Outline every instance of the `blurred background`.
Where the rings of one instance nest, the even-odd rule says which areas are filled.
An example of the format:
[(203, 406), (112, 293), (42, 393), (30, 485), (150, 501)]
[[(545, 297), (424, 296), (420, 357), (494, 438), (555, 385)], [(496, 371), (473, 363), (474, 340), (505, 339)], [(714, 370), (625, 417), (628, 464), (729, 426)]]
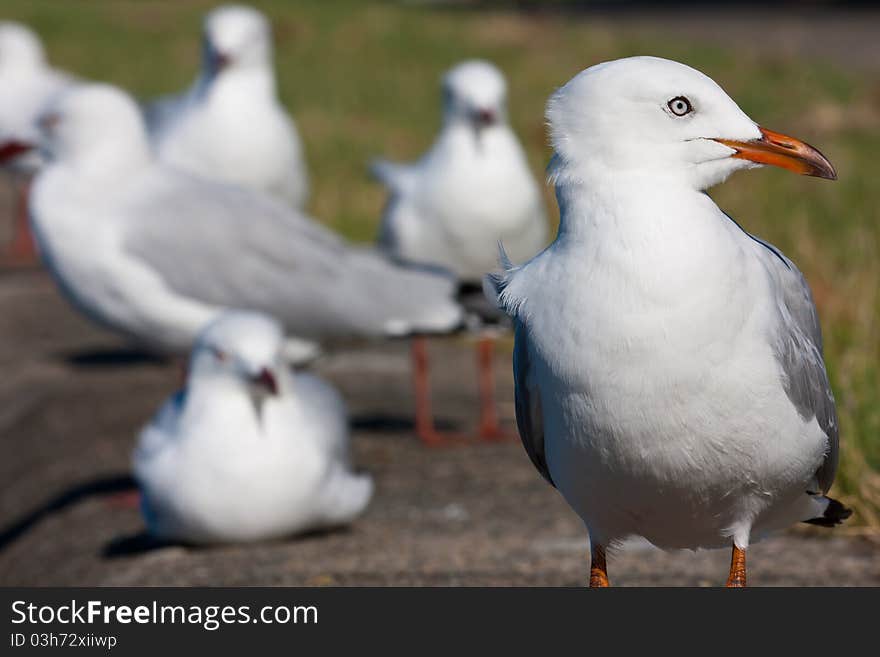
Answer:
[[(401, 161), (415, 159), (429, 146), (440, 122), (439, 81), (444, 70), (467, 57), (489, 58), (508, 76), (511, 120), (539, 176), (549, 160), (543, 113), (547, 96), (577, 72), (600, 61), (645, 53), (694, 65), (722, 85), (748, 115), (764, 126), (803, 138), (818, 147), (836, 166), (840, 179), (832, 184), (769, 169), (739, 174), (710, 194), (744, 228), (779, 246), (802, 269), (813, 289), (825, 336), (825, 353), (842, 426), (842, 459), (835, 492), (856, 511), (853, 521), (832, 535), (800, 529), (756, 547), (750, 575), (757, 584), (879, 584), (876, 533), (880, 523), (880, 115), (880, 9), (868, 3), (800, 2), (720, 5), (613, 2), (278, 2), (251, 2), (272, 19), (282, 100), (297, 121), (312, 179), (310, 214), (355, 241), (374, 240), (386, 193), (366, 175), (367, 161), (379, 154)], [(582, 584), (587, 570), (581, 525), (556, 494), (538, 477), (518, 443), (429, 452), (413, 438), (406, 347), (394, 344), (327, 358), (317, 368), (341, 388), (352, 408), (356, 461), (377, 477), (377, 495), (367, 515), (345, 532), (247, 548), (154, 549), (141, 539), (138, 510), (114, 502), (114, 491), (125, 489), (129, 455), (137, 430), (177, 381), (175, 365), (141, 356), (73, 314), (39, 269), (0, 269), (0, 481), (0, 584)], [(53, 65), (89, 79), (110, 81), (145, 99), (186, 88), (198, 72), (200, 25), (212, 2), (3, 0), (0, 19), (21, 21), (40, 33)], [(612, 561), (612, 580), (636, 584), (718, 584), (727, 554), (664, 555), (638, 544)], [(469, 422), (475, 386), (454, 373), (472, 371), (471, 352), (461, 341), (446, 340), (431, 347), (451, 365), (435, 379), (437, 412), (450, 425)], [(513, 415), (508, 341), (500, 343), (499, 394), (508, 422)], [(5, 181), (0, 202), (0, 244), (9, 237), (13, 205), (12, 189)], [(555, 226), (557, 212), (550, 188), (545, 188), (548, 213)]]

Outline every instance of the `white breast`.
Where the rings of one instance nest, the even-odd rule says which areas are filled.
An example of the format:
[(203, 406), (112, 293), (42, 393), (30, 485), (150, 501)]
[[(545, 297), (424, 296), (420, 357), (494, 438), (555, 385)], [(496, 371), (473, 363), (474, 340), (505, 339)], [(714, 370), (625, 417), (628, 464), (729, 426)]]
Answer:
[(724, 545), (726, 532), (766, 502), (783, 497), (808, 480), (820, 458), (825, 440), (813, 422), (805, 424), (783, 392), (779, 368), (767, 338), (772, 300), (763, 268), (756, 267), (742, 231), (722, 217), (693, 222), (682, 216), (683, 226), (641, 225), (630, 230), (617, 223), (604, 238), (600, 232), (589, 233), (592, 240), (565, 237), (520, 273), (526, 281), (512, 293), (526, 299), (522, 311), (531, 330), (541, 390), (548, 466), (554, 482), (600, 542), (639, 532), (660, 546)]
[(369, 481), (359, 482), (356, 476), (347, 474), (337, 457), (339, 423), (328, 425), (321, 421), (321, 409), (312, 409), (287, 396), (265, 400), (260, 418), (248, 397), (236, 390), (212, 389), (189, 392), (178, 417), (163, 423), (161, 415), (143, 434), (134, 458), (136, 476), (144, 491), (150, 528), (161, 536), (195, 542), (244, 541), (289, 535), (319, 525), (334, 517), (334, 495), (346, 500), (345, 484), (352, 483), (362, 499), (356, 499), (348, 518), (361, 511), (369, 496)]
[(300, 140), (292, 122), (273, 98), (264, 93), (256, 94), (232, 84), (227, 88), (220, 84), (209, 95), (186, 104), (181, 111), (181, 115), (172, 120), (158, 135), (158, 153), (165, 162), (207, 178), (237, 184), (272, 195), (296, 207), (304, 203), (307, 192), (307, 179)]
[(457, 128), (444, 133), (420, 165), (418, 179), (409, 196), (398, 200), (388, 221), (400, 256), (413, 261), (437, 264), (453, 270), (460, 278), (477, 280), (497, 266), (497, 245), (501, 241), (512, 257), (522, 259), (534, 256), (546, 243), (546, 224), (539, 189), (529, 169), (521, 148), (512, 132), (504, 126), (487, 131), (478, 139), (470, 128)]

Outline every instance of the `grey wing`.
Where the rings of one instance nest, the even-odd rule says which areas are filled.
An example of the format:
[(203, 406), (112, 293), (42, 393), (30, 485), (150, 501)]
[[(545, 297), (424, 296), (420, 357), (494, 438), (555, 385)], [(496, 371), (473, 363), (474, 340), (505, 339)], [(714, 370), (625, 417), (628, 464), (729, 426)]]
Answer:
[(764, 259), (777, 289), (780, 311), (780, 323), (775, 348), (776, 354), (785, 375), (784, 385), (787, 395), (805, 421), (815, 417), (820, 427), (828, 438), (828, 451), (816, 474), (817, 481), (823, 494), (832, 486), (838, 463), (839, 429), (833, 395), (823, 359), (823, 343), (820, 325), (812, 294), (806, 279), (796, 266), (777, 249), (768, 243), (753, 237), (765, 250)]
[(401, 216), (403, 199), (413, 187), (416, 174), (414, 166), (395, 163), (381, 159), (375, 159), (370, 164), (370, 173), (387, 188), (388, 196), (384, 209), (377, 239), (377, 244), (389, 254), (397, 254), (400, 248), (398, 232), (398, 222), (405, 218)]
[(458, 324), (460, 311), (452, 300), (454, 284), (446, 277), (396, 265), (372, 250), (351, 246), (327, 229), (281, 203), (259, 194), (191, 177), (172, 170), (163, 170), (128, 209), (125, 248), (159, 272), (167, 285), (175, 292), (213, 305), (254, 310), (276, 315), (292, 335), (325, 340), (376, 337), (398, 330), (449, 330)]
[(376, 159), (371, 162), (370, 167), (370, 171), (373, 176), (388, 188), (392, 194), (407, 194), (413, 185), (416, 175), (416, 167), (412, 165), (396, 163), (381, 159)]
[(153, 139), (159, 139), (185, 114), (189, 107), (198, 101), (202, 89), (198, 79), (192, 86), (177, 93), (164, 95), (140, 103), (141, 110), (148, 132)]
[(183, 94), (176, 94), (163, 96), (141, 104), (142, 114), (150, 134), (155, 135), (160, 131), (175, 117), (184, 101)]
[(522, 442), (527, 453), (535, 467), (550, 484), (555, 486), (549, 471), (546, 460), (541, 398), (533, 367), (527, 327), (517, 319), (515, 329), (515, 343), (513, 361), (515, 388), (515, 407), (517, 424)]

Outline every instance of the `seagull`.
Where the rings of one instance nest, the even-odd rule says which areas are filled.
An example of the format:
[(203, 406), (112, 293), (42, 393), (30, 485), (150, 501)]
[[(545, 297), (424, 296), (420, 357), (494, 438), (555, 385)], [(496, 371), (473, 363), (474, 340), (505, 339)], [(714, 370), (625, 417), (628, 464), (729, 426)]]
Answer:
[(289, 336), (285, 351), (292, 363), (313, 359), (322, 346), (341, 342), (456, 330), (462, 322), (462, 310), (455, 298), (455, 283), (449, 277), (394, 263), (376, 250), (356, 247), (292, 208), (260, 193), (195, 177), (154, 158), (138, 106), (127, 94), (107, 84), (80, 85), (64, 95), (40, 119), (42, 147), (50, 160), (36, 177), (31, 198), (31, 215), (34, 232), (43, 259), (58, 285), (74, 306), (92, 319), (159, 353), (186, 353), (203, 326), (225, 309), (257, 310), (278, 317)]
[(0, 96), (3, 100), (0, 104), (0, 160), (7, 162), (4, 166), (15, 178), (16, 193), (15, 224), (12, 241), (8, 254), (10, 260), (19, 263), (32, 262), (34, 255), (33, 243), (27, 224), (27, 210), (28, 180), (41, 163), (38, 153), (27, 148), (24, 144), (33, 139), (36, 118), (45, 105), (60, 92), (75, 83), (72, 77), (48, 65), (44, 49), (38, 36), (24, 24), (4, 21), (0, 23)]
[(185, 388), (167, 400), (150, 423), (142, 431), (133, 458), (133, 471), (142, 493), (142, 510), (150, 532), (158, 538), (196, 544), (239, 542), (276, 538), (349, 523), (365, 510), (374, 489), (371, 476), (354, 473), (349, 465), (347, 412), (337, 392), (321, 379), (306, 374), (292, 375), (282, 361), (283, 331), (278, 321), (259, 313), (231, 311), (218, 317), (203, 330), (194, 347)]
[(524, 447), (539, 472), (555, 487), (584, 522), (592, 545), (590, 586), (608, 586), (605, 550), (630, 536), (641, 536), (660, 548), (733, 548), (728, 586), (746, 586), (745, 554), (751, 540), (800, 521), (831, 527), (852, 513), (827, 495), (838, 464), (838, 429), (834, 401), (823, 361), (820, 326), (809, 286), (795, 264), (774, 246), (746, 232), (704, 192), (738, 170), (770, 165), (834, 181), (836, 173), (824, 155), (800, 140), (759, 127), (711, 78), (683, 64), (653, 57), (634, 57), (596, 65), (578, 74), (551, 97), (546, 111), (554, 150), (551, 166), (561, 217), (557, 238), (545, 251), (518, 267), (502, 256), (503, 272), (488, 279), (515, 325), (514, 373), (517, 422)]
[(269, 194), (299, 210), (305, 205), (308, 193), (308, 177), (300, 140), (294, 122), (279, 102), (272, 60), (272, 37), (268, 18), (254, 8), (238, 5), (225, 5), (211, 11), (204, 20), (202, 72), (189, 90), (180, 96), (161, 99), (146, 109), (146, 116), (160, 158), (171, 164), (208, 178), (233, 183)]
[[(515, 259), (531, 258), (547, 244), (547, 225), (540, 189), (530, 170), (523, 148), (507, 121), (507, 86), (503, 74), (488, 61), (473, 60), (460, 63), (445, 74), (442, 85), (444, 122), (440, 133), (430, 150), (414, 164), (402, 165), (380, 160), (371, 166), (374, 174), (390, 192), (379, 236), (380, 246), (402, 261), (442, 267), (455, 274), (464, 292), (483, 300), (482, 278), (496, 267), (497, 244), (502, 241)], [(481, 397), (480, 436), (490, 439), (502, 436), (493, 396), (492, 341), (485, 335), (478, 345)], [(413, 341), (414, 368), (419, 396), (417, 419), (420, 434), (427, 443), (444, 442), (432, 425), (428, 393), (426, 344), (421, 338)], [(492, 306), (482, 313), (496, 319), (503, 315)]]

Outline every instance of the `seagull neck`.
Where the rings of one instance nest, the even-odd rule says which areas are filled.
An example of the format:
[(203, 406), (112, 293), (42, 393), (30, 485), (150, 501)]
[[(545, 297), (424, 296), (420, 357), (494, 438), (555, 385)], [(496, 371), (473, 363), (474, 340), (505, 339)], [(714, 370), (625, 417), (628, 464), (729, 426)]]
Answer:
[(220, 394), (246, 399), (248, 395), (247, 389), (240, 380), (224, 372), (219, 372), (195, 365), (188, 375), (187, 388), (195, 398)]
[(265, 97), (276, 97), (276, 81), (272, 71), (268, 69), (259, 67), (243, 67), (243, 68), (226, 70), (215, 76), (203, 78), (199, 84), (200, 91), (199, 95), (213, 100), (223, 96), (230, 95), (236, 100), (244, 98)]
[(703, 217), (706, 203), (713, 203), (706, 194), (674, 178), (636, 173), (617, 173), (613, 175), (591, 177), (585, 180), (564, 176), (557, 177), (556, 194), (560, 210), (559, 240), (568, 241), (595, 240), (598, 235), (621, 236), (632, 233), (644, 236), (660, 230), (665, 232), (689, 229), (689, 225)]
[(501, 159), (509, 157), (511, 151), (517, 149), (517, 143), (512, 131), (507, 124), (501, 122), (488, 126), (477, 128), (471, 121), (456, 120), (445, 124), (438, 140), (435, 145), (441, 152), (452, 153), (457, 157), (465, 155), (482, 160), (486, 158)]
[(634, 177), (623, 171), (610, 179), (589, 184), (568, 181), (557, 186), (561, 215), (559, 234), (552, 248), (567, 272), (578, 271), (580, 284), (587, 280), (600, 297), (613, 290), (618, 303), (647, 312), (649, 307), (662, 313), (693, 305), (695, 298), (703, 298), (702, 310), (713, 308), (720, 314), (725, 305), (741, 307), (754, 288), (745, 266), (741, 236), (708, 195), (668, 176)]

